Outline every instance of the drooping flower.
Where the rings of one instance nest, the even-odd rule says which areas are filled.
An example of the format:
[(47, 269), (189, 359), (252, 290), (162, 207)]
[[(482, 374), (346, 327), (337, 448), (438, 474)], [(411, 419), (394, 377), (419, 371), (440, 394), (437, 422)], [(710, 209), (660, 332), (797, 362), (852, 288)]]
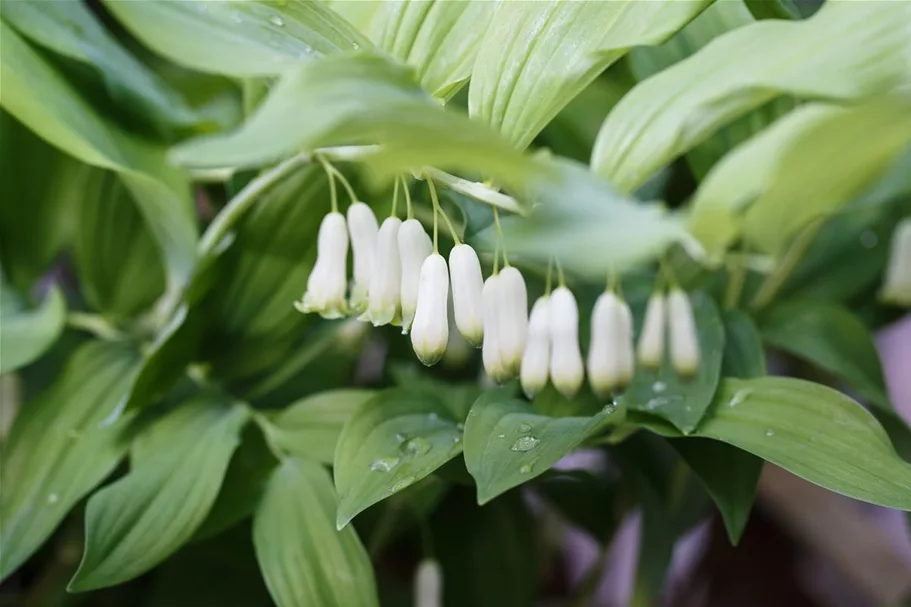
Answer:
[(638, 343), (638, 358), (640, 363), (647, 368), (656, 369), (660, 367), (663, 358), (666, 315), (665, 311), (666, 303), (664, 294), (659, 291), (654, 291), (647, 303), (643, 324)]
[(593, 391), (600, 397), (605, 397), (624, 389), (631, 380), (634, 368), (634, 360), (632, 340), (632, 322), (631, 313), (627, 304), (613, 292), (607, 292), (598, 297), (593, 309), (591, 323), (591, 337), (587, 361), (587, 367), (589, 382)]
[(584, 379), (584, 366), (580, 350), (578, 332), (578, 308), (575, 298), (569, 288), (560, 286), (551, 293), (549, 308), (551, 349), (550, 364), (550, 378), (555, 388), (567, 398), (573, 398), (578, 391)]
[(433, 251), (433, 246), (430, 238), (419, 221), (412, 218), (405, 221), (398, 230), (398, 246), (401, 263), (401, 298), (402, 330), (403, 334), (408, 332), (414, 318), (418, 295), (420, 277), (423, 263)]
[(528, 306), (526, 285), (520, 271), (513, 267), (507, 267), (499, 272), (499, 291), (498, 336), (500, 358), (504, 374), (504, 381), (518, 376), (519, 374), (528, 334)]
[(318, 234), (317, 259), (308, 278), (306, 291), (301, 302), (295, 302), (295, 307), (303, 313), (316, 312), (326, 319), (340, 318), (347, 314), (347, 305), (345, 297), (347, 286), (347, 267), (348, 235), (344, 216), (336, 211), (326, 215), (322, 220)]
[(619, 338), (617, 344), (619, 355), (618, 367), (619, 371), (618, 376), (618, 390), (623, 390), (631, 383), (635, 372), (634, 337), (633, 319), (631, 310), (627, 302), (621, 299), (620, 306), (617, 311), (619, 318)]
[(347, 214), (347, 219), (353, 257), (353, 279), (350, 296), (350, 307), (359, 314), (367, 308), (369, 287), (373, 272), (378, 232), (378, 225), (377, 220), (371, 208), (363, 202), (355, 202), (348, 207)]
[(434, 253), (425, 259), (420, 270), (419, 289), (415, 314), (411, 332), (411, 340), (415, 352), (423, 364), (430, 366), (438, 362), (444, 355), (448, 341), (448, 303), (449, 277), (445, 259), (439, 253)]
[(436, 560), (428, 558), (421, 561), (418, 566), (414, 580), (414, 603), (415, 607), (442, 607), (443, 583), (443, 575), (442, 570), (439, 564)]
[(460, 244), (453, 247), (449, 256), (449, 264), (455, 320), (458, 330), (467, 341), (476, 347), (481, 345), (484, 335), (483, 302), (482, 292), (484, 284), (480, 263), (477, 254), (471, 246), (464, 244)]
[(401, 280), (401, 263), (398, 247), (398, 232), (402, 222), (397, 217), (388, 217), (381, 225), (378, 233), (373, 275), (370, 282), (368, 297), (369, 302), (367, 312), (361, 316), (361, 320), (368, 320), (375, 326), (385, 325), (395, 321), (400, 318), (401, 306), (400, 298)]
[(486, 373), (495, 383), (500, 383), (508, 379), (501, 355), (499, 335), (500, 329), (499, 323), (500, 319), (501, 278), (499, 274), (493, 274), (483, 283), (482, 294), (484, 330), (484, 338), (482, 346), (482, 361)]
[(881, 293), (881, 298), (884, 302), (906, 306), (911, 306), (911, 216), (901, 221), (896, 228), (893, 234), (889, 261), (887, 266), (885, 278)]
[(700, 363), (700, 348), (691, 305), (687, 294), (679, 288), (673, 288), (668, 295), (668, 315), (670, 350), (670, 357), (674, 369), (679, 375), (687, 377), (695, 375)]
[(550, 344), (550, 336), (549, 297), (545, 295), (536, 300), (531, 309), (528, 328), (528, 339), (521, 363), (520, 378), (522, 389), (528, 398), (534, 398), (546, 385), (549, 374), (551, 342)]

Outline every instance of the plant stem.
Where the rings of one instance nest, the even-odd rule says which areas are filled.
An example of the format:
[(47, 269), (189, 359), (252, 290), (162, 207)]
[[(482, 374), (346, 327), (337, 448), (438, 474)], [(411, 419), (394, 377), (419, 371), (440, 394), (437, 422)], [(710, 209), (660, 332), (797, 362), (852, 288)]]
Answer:
[(442, 208), (438, 196), (433, 180), (429, 175), (424, 175), (429, 189), (435, 212), (442, 216), (451, 234), (452, 238), (456, 245), (462, 244), (454, 227), (449, 218)]
[(67, 313), (66, 322), (69, 327), (91, 333), (97, 337), (109, 341), (123, 341), (127, 336), (114, 327), (102, 316), (95, 314), (76, 312)]
[(498, 240), (498, 245), (502, 248), (503, 266), (505, 268), (510, 266), (506, 251), (505, 241), (500, 223), (498, 209), (494, 206), (493, 212), (496, 232)]
[(751, 305), (754, 310), (760, 310), (772, 302), (814, 239), (822, 223), (821, 221), (816, 221), (803, 229), (794, 241), (779, 265), (765, 280), (756, 294)]
[(433, 168), (425, 168), (424, 173), (428, 176), (445, 185), (451, 189), (479, 201), (519, 215), (527, 215), (527, 211), (513, 198), (483, 184), (463, 179)]
[(747, 268), (745, 265), (731, 262), (729, 266), (727, 287), (726, 287), (723, 304), (725, 309), (734, 309), (738, 307), (747, 272)]

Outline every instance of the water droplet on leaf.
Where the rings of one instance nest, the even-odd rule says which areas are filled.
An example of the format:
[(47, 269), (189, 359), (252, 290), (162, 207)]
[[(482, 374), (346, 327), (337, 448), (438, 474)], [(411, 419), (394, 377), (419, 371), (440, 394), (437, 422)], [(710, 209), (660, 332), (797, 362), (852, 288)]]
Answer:
[(432, 445), (427, 439), (420, 437), (415, 437), (403, 444), (403, 448), (407, 454), (414, 456), (424, 455), (431, 449)]
[(377, 471), (388, 472), (392, 470), (400, 461), (398, 457), (387, 457), (374, 460), (370, 466), (370, 471)]
[(396, 441), (400, 444), (406, 441), (407, 440), (407, 436), (405, 434), (401, 433), (396, 433), (395, 436)]
[(769, 437), (774, 436), (775, 432), (771, 429), (767, 429), (765, 433), (766, 436)]
[(52, 493), (48, 495), (47, 499), (47, 503), (50, 505), (57, 503), (59, 500), (59, 495), (56, 493)]
[(518, 431), (521, 433), (526, 433), (530, 431), (531, 429), (531, 425), (527, 423), (523, 423), (518, 427)]
[(510, 450), (518, 452), (526, 452), (536, 447), (540, 440), (532, 436), (521, 436), (511, 445)]
[(269, 18), (270, 23), (278, 27), (284, 27), (284, 23), (283, 18), (277, 15), (274, 15)]
[(735, 407), (743, 402), (752, 394), (753, 390), (749, 388), (745, 388), (737, 391), (731, 399), (729, 403), (729, 407)]
[(665, 383), (661, 381), (657, 381), (653, 383), (652, 388), (653, 392), (658, 393), (659, 393), (663, 392), (666, 388), (667, 387)]
[(524, 464), (519, 468), (520, 473), (525, 474), (529, 474), (533, 469), (533, 464)]
[(392, 486), (391, 491), (394, 493), (402, 490), (414, 483), (416, 480), (414, 476), (408, 476), (403, 478), (398, 481)]

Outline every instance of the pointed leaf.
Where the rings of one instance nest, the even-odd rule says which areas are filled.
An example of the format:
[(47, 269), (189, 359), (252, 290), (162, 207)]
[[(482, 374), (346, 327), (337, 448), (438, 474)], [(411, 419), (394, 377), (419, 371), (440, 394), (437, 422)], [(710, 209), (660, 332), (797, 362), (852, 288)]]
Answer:
[(73, 506), (114, 470), (130, 443), (122, 432), (130, 421), (129, 417), (112, 426), (101, 423), (114, 409), (126, 390), (137, 365), (136, 352), (121, 345), (93, 341), (83, 346), (73, 354), (52, 386), (33, 401), (26, 403), (18, 414), (2, 453), (3, 490), (0, 494), (0, 579), (4, 579), (21, 565), (50, 535)]
[(66, 321), (66, 303), (60, 289), (55, 286), (49, 291), (36, 309), (31, 310), (4, 284), (0, 284), (3, 291), (0, 302), (0, 373), (10, 372), (26, 365), (40, 357), (57, 339), (62, 332)]
[(765, 354), (759, 330), (749, 316), (740, 310), (725, 310), (722, 315), (725, 333), (724, 353), (722, 364), (722, 375), (726, 377), (732, 377), (748, 379), (767, 375)]
[(664, 165), (705, 139), (723, 125), (783, 93), (803, 98), (826, 98), (847, 100), (875, 96), (908, 81), (911, 68), (906, 60), (911, 44), (911, 6), (906, 3), (854, 3), (835, 2), (825, 4), (813, 18), (798, 22), (761, 21), (721, 36), (690, 58), (639, 84), (613, 109), (601, 129), (592, 158), (593, 169), (623, 191), (631, 191)]
[(590, 417), (573, 417), (553, 418), (535, 413), (530, 405), (499, 390), (491, 390), (480, 396), (470, 411), (465, 424), (465, 464), (477, 483), (477, 503), (483, 504), (512, 488), (539, 476), (588, 438), (608, 425), (616, 422), (623, 416), (623, 409), (613, 405), (606, 406), (602, 412)]
[(639, 2), (566, 2), (555, 0), (544, 2), (499, 2), (480, 47), (473, 71), (469, 94), (469, 111), (471, 115), (496, 127), (519, 148), (525, 148), (553, 117), (602, 72), (634, 46), (660, 43), (669, 37), (710, 4), (711, 0), (663, 3)]
[(335, 454), (335, 484), (339, 497), (337, 520), (338, 527), (342, 528), (361, 511), (422, 479), (462, 452), (462, 434), (456, 419), (443, 402), (430, 393), (400, 390), (386, 390), (363, 403), (345, 425), (339, 438)]
[(253, 535), (257, 558), (272, 598), (279, 607), (304, 607), (318, 605), (328, 607), (379, 606), (371, 562), (352, 526), (337, 532), (334, 523), (337, 501), (329, 474), (321, 465), (304, 459), (288, 458), (273, 474), (254, 519)]
[(835, 390), (803, 380), (767, 377), (748, 380), (727, 379), (723, 381), (712, 407), (700, 426), (696, 435), (729, 443), (779, 466), (804, 479), (841, 494), (878, 505), (911, 511), (911, 465), (900, 459), (893, 449), (887, 434), (872, 415), (859, 404)]
[(221, 399), (202, 398), (183, 405), (164, 418), (142, 439), (150, 443), (133, 460), (134, 464), (129, 474), (93, 495), (86, 508), (86, 543), (82, 561), (69, 586), (69, 591), (78, 592), (115, 585), (139, 576), (170, 556), (190, 538), (206, 517), (219, 491), (226, 469), (239, 440), (240, 431), (249, 417), (247, 406), (240, 404), (225, 404)]

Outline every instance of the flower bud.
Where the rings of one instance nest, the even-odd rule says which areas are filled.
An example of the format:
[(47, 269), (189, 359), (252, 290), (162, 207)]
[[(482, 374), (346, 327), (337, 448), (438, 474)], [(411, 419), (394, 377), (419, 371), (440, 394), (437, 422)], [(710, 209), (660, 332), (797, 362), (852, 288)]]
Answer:
[(489, 277), (483, 284), (482, 293), (484, 332), (484, 338), (482, 346), (482, 361), (486, 373), (495, 383), (500, 383), (508, 379), (506, 370), (503, 364), (500, 348), (499, 334), (500, 330), (501, 277), (498, 273)]
[(445, 259), (437, 252), (426, 258), (420, 270), (418, 298), (411, 334), (411, 340), (415, 352), (423, 364), (430, 366), (438, 362), (444, 355), (448, 342), (448, 309), (449, 276)]
[(643, 366), (653, 369), (660, 368), (663, 358), (665, 323), (665, 297), (663, 293), (655, 291), (648, 301), (638, 344), (638, 359)]
[(584, 380), (584, 366), (579, 346), (578, 329), (579, 320), (577, 303), (571, 291), (565, 287), (560, 287), (551, 292), (549, 308), (551, 349), (550, 364), (550, 377), (555, 388), (567, 398), (574, 398)]
[(621, 353), (617, 346), (621, 343), (622, 329), (622, 305), (618, 296), (612, 292), (607, 292), (598, 297), (593, 308), (591, 322), (589, 347), (587, 361), (588, 380), (593, 392), (600, 397), (606, 397), (617, 391), (620, 384), (621, 368)]
[(415, 576), (414, 583), (414, 607), (442, 607), (442, 587), (443, 581), (442, 574), (442, 570), (438, 562), (433, 559), (425, 559), (419, 563)]
[(499, 290), (498, 336), (500, 357), (504, 372), (504, 381), (516, 377), (519, 373), (527, 339), (528, 327), (528, 310), (527, 293), (524, 279), (519, 271), (513, 267), (506, 267), (499, 274)]
[(359, 313), (364, 311), (368, 304), (368, 292), (373, 271), (378, 230), (377, 220), (371, 208), (363, 202), (355, 202), (348, 207), (347, 214), (348, 228), (350, 236), (353, 259), (353, 282), (351, 287), (350, 304), (351, 308)]
[(430, 238), (419, 221), (415, 219), (407, 219), (400, 227), (398, 233), (398, 246), (401, 263), (401, 298), (402, 330), (403, 334), (407, 333), (414, 317), (418, 296), (419, 284), (423, 263), (433, 251), (433, 246)]
[(911, 216), (900, 222), (893, 234), (889, 261), (886, 271), (885, 281), (881, 293), (881, 297), (884, 302), (908, 306), (911, 305)]
[(692, 310), (688, 296), (680, 288), (673, 288), (669, 294), (668, 299), (668, 314), (671, 362), (675, 371), (682, 376), (693, 376), (697, 372), (700, 361), (700, 354), (699, 343)]
[(550, 362), (550, 334), (549, 297), (545, 295), (537, 299), (531, 310), (528, 328), (528, 338), (521, 364), (520, 379), (523, 391), (529, 399), (534, 398), (545, 386), (548, 380), (548, 374)]
[(455, 320), (458, 330), (467, 341), (476, 347), (480, 346), (483, 340), (483, 305), (482, 292), (484, 283), (478, 256), (473, 248), (465, 244), (458, 244), (450, 251), (449, 264)]
[(402, 222), (398, 218), (388, 217), (381, 225), (377, 237), (376, 256), (374, 262), (374, 272), (371, 278), (368, 296), (369, 303), (367, 312), (361, 316), (361, 320), (370, 320), (374, 326), (387, 325), (400, 317), (401, 264), (398, 247), (398, 232)]
[(301, 302), (295, 303), (295, 307), (304, 313), (317, 312), (323, 317), (329, 319), (339, 318), (347, 314), (345, 295), (347, 288), (347, 267), (348, 235), (344, 216), (337, 212), (333, 212), (326, 215), (321, 222), (318, 237), (316, 262), (308, 278), (307, 288)]

